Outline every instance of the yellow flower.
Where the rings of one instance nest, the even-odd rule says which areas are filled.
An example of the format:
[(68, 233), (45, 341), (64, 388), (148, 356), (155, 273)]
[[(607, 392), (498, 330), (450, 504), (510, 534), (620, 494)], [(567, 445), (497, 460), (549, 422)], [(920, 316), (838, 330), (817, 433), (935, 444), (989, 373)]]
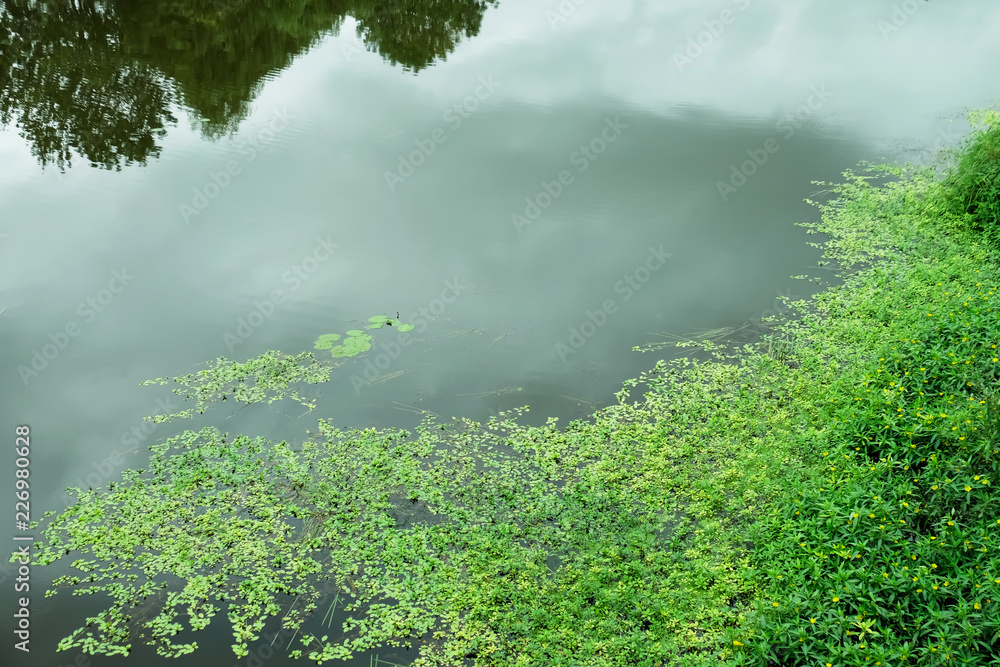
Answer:
[(774, 602), (773, 605), (774, 607), (778, 607), (780, 605), (776, 602)]
[[(815, 624), (816, 620), (815, 618), (810, 618), (810, 622), (813, 624)], [(978, 608), (978, 604), (977, 602), (977, 606)]]
[(833, 597), (832, 600), (834, 602), (839, 602), (839, 597)]

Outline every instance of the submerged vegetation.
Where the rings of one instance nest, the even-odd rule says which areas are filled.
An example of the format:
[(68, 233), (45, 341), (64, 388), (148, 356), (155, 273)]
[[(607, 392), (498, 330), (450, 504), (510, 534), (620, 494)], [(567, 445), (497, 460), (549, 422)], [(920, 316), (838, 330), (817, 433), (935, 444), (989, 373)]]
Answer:
[[(826, 234), (825, 259), (838, 264), (844, 283), (788, 306), (799, 315), (756, 343), (729, 347), (721, 340), (686, 341), (696, 354), (657, 366), (624, 386), (616, 404), (560, 429), (553, 418), (540, 428), (520, 425), (521, 409), (481, 423), (424, 419), (415, 433), (397, 430), (340, 430), (329, 420), (298, 447), (207, 428), (186, 431), (154, 447), (148, 470), (128, 471), (112, 487), (80, 493), (75, 505), (46, 523), (36, 559), (44, 565), (78, 552), (74, 574), (55, 583), (109, 596), (111, 606), (59, 644), (91, 653), (129, 653), (136, 640), (150, 641), (162, 655), (178, 656), (198, 648), (193, 635), (226, 610), (237, 656), (246, 656), (266, 626), (294, 628), (300, 637), (292, 655), (323, 662), (387, 644), (416, 648), (415, 665), (529, 666), (798, 665), (1000, 664), (1000, 462), (1000, 345), (997, 147), (1000, 116), (988, 113), (948, 176), (938, 179), (933, 168), (867, 167), (865, 173), (846, 172), (808, 232)], [(328, 381), (333, 366), (307, 352), (291, 357), (272, 352), (242, 364), (220, 360), (206, 370), (178, 379), (200, 411), (227, 398), (246, 404), (289, 397), (308, 405), (293, 385)], [(349, 601), (343, 626), (319, 638), (309, 630), (323, 580)], [(340, 337), (328, 333), (315, 343), (331, 350)], [(901, 178), (878, 188), (868, 182), (887, 175)]]

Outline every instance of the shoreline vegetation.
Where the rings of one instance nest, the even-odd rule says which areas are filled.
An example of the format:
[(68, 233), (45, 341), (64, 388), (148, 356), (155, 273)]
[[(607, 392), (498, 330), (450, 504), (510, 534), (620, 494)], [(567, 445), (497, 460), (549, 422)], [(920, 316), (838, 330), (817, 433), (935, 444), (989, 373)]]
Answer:
[[(105, 489), (81, 491), (73, 508), (44, 518), (35, 561), (43, 565), (74, 554), (76, 575), (57, 578), (55, 587), (109, 596), (110, 607), (60, 643), (60, 650), (127, 655), (136, 643), (150, 643), (164, 656), (195, 652), (197, 633), (222, 611), (229, 617), (236, 657), (246, 657), (266, 633), (295, 629), (293, 656), (324, 662), (388, 645), (415, 665), (654, 667), (665, 665), (1000, 665), (1000, 475), (1000, 113), (970, 113), (975, 129), (941, 177), (933, 167), (867, 166), (830, 187), (820, 223), (804, 223), (844, 283), (788, 305), (797, 316), (774, 325), (773, 335), (743, 346), (688, 341), (693, 356), (658, 364), (616, 393), (618, 403), (563, 427), (518, 425), (521, 408), (483, 425), (459, 418), (445, 424), (427, 416), (417, 430), (339, 430), (328, 420), (297, 447), (207, 428), (189, 430), (152, 447), (148, 470), (129, 471)], [(173, 380), (201, 411), (223, 397), (248, 404), (290, 396), (305, 402), (291, 384), (327, 381), (331, 367), (308, 352), (292, 356), (274, 352), (241, 364), (220, 359), (206, 371)], [(323, 586), (347, 602), (345, 622), (318, 637), (317, 620)]]

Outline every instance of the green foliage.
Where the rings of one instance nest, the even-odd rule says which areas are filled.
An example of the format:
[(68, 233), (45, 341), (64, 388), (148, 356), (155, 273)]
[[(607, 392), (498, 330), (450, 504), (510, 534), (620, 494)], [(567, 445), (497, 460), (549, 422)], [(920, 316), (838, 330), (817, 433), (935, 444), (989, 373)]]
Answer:
[(319, 350), (326, 349), (331, 349), (334, 345), (341, 337), (339, 334), (322, 334), (315, 342), (314, 348)]
[[(321, 420), (318, 433), (297, 448), (208, 430), (188, 431), (155, 447), (148, 471), (127, 471), (113, 488), (82, 493), (74, 506), (50, 521), (36, 547), (42, 565), (81, 551), (62, 584), (109, 595), (112, 606), (59, 644), (93, 653), (127, 653), (136, 638), (152, 642), (163, 655), (181, 655), (197, 646), (172, 637), (203, 628), (226, 607), (239, 657), (271, 618), (299, 630), (315, 609), (319, 581), (330, 578), (347, 602), (347, 621), (321, 638), (305, 632), (292, 656), (324, 662), (385, 644), (419, 646), (418, 667), (539, 665), (608, 667), (717, 664), (857, 667), (881, 664), (1000, 665), (1000, 498), (1000, 315), (996, 308), (1000, 270), (980, 234), (941, 214), (942, 187), (929, 167), (875, 189), (868, 181), (903, 169), (878, 166), (866, 177), (849, 171), (809, 233), (826, 233), (825, 260), (840, 264), (844, 281), (807, 301), (786, 304), (800, 317), (737, 349), (717, 340), (682, 342), (694, 355), (663, 363), (623, 386), (616, 404), (563, 428), (520, 426), (518, 410), (488, 422), (423, 420), (415, 434), (392, 430), (341, 430)], [(200, 408), (248, 384), (239, 401), (295, 395), (291, 383), (321, 381), (330, 370), (307, 353), (289, 358), (274, 352), (241, 365), (220, 360), (207, 371), (180, 379)]]
[(254, 359), (240, 363), (220, 357), (207, 368), (184, 376), (161, 378), (145, 381), (141, 385), (166, 385), (170, 380), (181, 385), (171, 391), (189, 400), (196, 399), (196, 407), (172, 414), (166, 414), (146, 418), (157, 423), (169, 421), (175, 418), (191, 418), (194, 412), (202, 415), (209, 405), (230, 399), (250, 404), (266, 400), (269, 404), (287, 396), (313, 410), (316, 404), (302, 395), (298, 389), (289, 387), (298, 382), (316, 384), (328, 381), (332, 370), (337, 364), (317, 361), (311, 351), (289, 356), (276, 351), (269, 351)]
[[(264, 618), (278, 614), (277, 595), (296, 595), (311, 602), (318, 596), (306, 579), (320, 570), (320, 563), (310, 556), (310, 543), (292, 540), (291, 518), (305, 516), (306, 510), (296, 499), (295, 488), (285, 479), (270, 478), (269, 468), (289, 453), (284, 444), (271, 447), (264, 440), (223, 434), (211, 427), (198, 432), (188, 431), (154, 447), (148, 471), (125, 470), (122, 482), (103, 492), (72, 490), (79, 494), (76, 504), (45, 527), (46, 545), (40, 545), (35, 561), (42, 566), (73, 552), (85, 554), (71, 565), (84, 576), (65, 575), (56, 579), (54, 585), (73, 585), (75, 594), (105, 593), (114, 604), (60, 642), (59, 650), (80, 649), (88, 653), (129, 654), (133, 641), (145, 638), (162, 656), (177, 657), (197, 649), (197, 642), (174, 644), (172, 638), (183, 630), (201, 630), (221, 609), (211, 601), (229, 602), (228, 615), (236, 642), (234, 649), (238, 656), (246, 655), (247, 642), (258, 638)], [(291, 610), (284, 621), (295, 628), (311, 609), (307, 604), (303, 609)]]
[[(316, 340), (314, 345), (315, 349), (330, 349), (333, 358), (342, 358), (356, 356), (371, 349), (372, 336), (367, 334), (362, 330), (347, 330), (347, 337), (341, 345), (334, 345), (342, 337), (338, 334), (323, 334)], [(367, 329), (379, 329), (385, 326), (397, 325), (401, 333), (414, 329), (413, 325), (396, 322), (385, 316), (374, 316), (369, 318)]]
[(818, 296), (816, 313), (800, 322), (798, 359), (804, 368), (836, 363), (837, 375), (811, 372), (822, 393), (802, 382), (795, 391), (823, 408), (804, 413), (808, 422), (823, 427), (812, 445), (823, 448), (812, 479), (791, 487), (746, 534), (755, 545), (753, 575), (762, 582), (754, 610), (740, 628), (727, 631), (727, 643), (735, 652), (733, 665), (796, 665), (953, 664), (995, 664), (1000, 650), (1000, 499), (992, 487), (1000, 481), (1000, 348), (1000, 315), (994, 305), (1000, 276), (988, 250), (977, 243), (974, 229), (963, 233), (927, 213), (938, 192), (930, 170), (921, 170), (909, 180), (874, 190), (858, 176), (836, 190), (840, 197), (823, 208), (824, 224), (809, 227), (832, 236), (826, 255), (851, 266), (863, 256), (867, 267), (847, 277), (845, 285)]
[(969, 137), (958, 150), (957, 164), (947, 173), (943, 190), (946, 209), (955, 214), (964, 217), (972, 229), (982, 234), (996, 248), (1000, 251), (1000, 113), (994, 110), (979, 110), (969, 114), (970, 123), (981, 128)]
[[(354, 598), (346, 610), (360, 613), (346, 624), (341, 642), (320, 642), (310, 659), (331, 659), (431, 632), (443, 642), (424, 646), (424, 664), (452, 664), (455, 656), (474, 653), (495, 666), (526, 658), (545, 646), (569, 665), (572, 656), (593, 650), (609, 665), (651, 664), (645, 643), (650, 635), (662, 636), (674, 617), (667, 602), (650, 602), (644, 591), (665, 586), (663, 574), (675, 560), (655, 538), (662, 501), (634, 482), (647, 455), (639, 444), (656, 442), (645, 414), (622, 406), (614, 427), (578, 424), (567, 434), (553, 427), (527, 428), (510, 421), (493, 421), (485, 431), (467, 420), (448, 426), (425, 419), (415, 440), (400, 431), (340, 431), (321, 421), (320, 437), (297, 450), (210, 429), (185, 433), (155, 447), (148, 471), (128, 471), (112, 491), (83, 493), (75, 505), (48, 525), (37, 560), (45, 565), (74, 550), (88, 555), (72, 564), (89, 578), (62, 577), (56, 583), (80, 585), (82, 593), (106, 592), (114, 601), (113, 610), (87, 622), (99, 624), (96, 636), (82, 628), (61, 643), (63, 649), (79, 647), (89, 652), (130, 651), (132, 637), (148, 637), (162, 655), (179, 655), (197, 645), (170, 643), (179, 631), (204, 628), (219, 609), (212, 601), (227, 602), (238, 657), (263, 628), (263, 619), (280, 615), (279, 593), (308, 603), (284, 619), (291, 628), (313, 610), (318, 593), (309, 576), (331, 577)], [(565, 560), (565, 567), (552, 573), (545, 562), (553, 554)], [(128, 627), (128, 619), (157, 612), (138, 629)], [(163, 576), (187, 582), (180, 591), (169, 591)], [(581, 622), (595, 631), (584, 636), (566, 629)], [(293, 519), (304, 521), (298, 540), (291, 537)], [(567, 605), (566, 590), (587, 595)], [(664, 641), (656, 655), (666, 656), (670, 645)], [(534, 626), (544, 637), (523, 631)], [(141, 572), (140, 583), (128, 575)]]

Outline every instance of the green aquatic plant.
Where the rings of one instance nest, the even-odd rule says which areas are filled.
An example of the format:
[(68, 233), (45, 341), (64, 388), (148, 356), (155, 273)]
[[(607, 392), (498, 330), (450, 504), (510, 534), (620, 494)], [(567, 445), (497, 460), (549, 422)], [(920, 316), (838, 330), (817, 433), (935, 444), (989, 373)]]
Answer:
[(176, 413), (158, 415), (146, 419), (157, 423), (170, 421), (175, 418), (191, 418), (195, 412), (202, 415), (210, 404), (230, 400), (248, 405), (264, 401), (270, 404), (287, 396), (310, 409), (315, 408), (315, 403), (290, 386), (297, 383), (317, 384), (327, 382), (333, 369), (338, 364), (318, 361), (311, 352), (289, 355), (276, 351), (269, 351), (256, 358), (240, 363), (221, 357), (210, 363), (206, 369), (181, 376), (161, 378), (145, 381), (141, 385), (165, 385), (171, 382), (181, 385), (171, 391), (187, 400), (194, 399), (196, 406)]
[[(577, 429), (570, 443), (552, 425), (539, 429), (493, 419), (486, 429), (466, 419), (447, 424), (425, 418), (414, 439), (405, 431), (365, 429), (344, 432), (321, 420), (318, 434), (297, 448), (208, 429), (186, 432), (154, 447), (148, 470), (127, 471), (113, 489), (82, 492), (74, 506), (50, 522), (36, 547), (38, 564), (47, 565), (74, 551), (83, 554), (71, 566), (85, 574), (60, 577), (55, 584), (110, 597), (111, 607), (62, 640), (60, 649), (80, 648), (90, 653), (131, 653), (133, 641), (147, 641), (163, 656), (178, 656), (198, 649), (197, 641), (172, 639), (178, 634), (204, 629), (223, 610), (232, 626), (234, 654), (244, 658), (269, 619), (283, 618), (284, 628), (299, 630), (317, 607), (320, 580), (334, 581), (349, 617), (336, 638), (302, 634), (312, 660), (342, 659), (380, 645), (411, 645), (430, 632), (440, 641), (420, 644), (423, 665), (453, 665), (457, 657), (476, 652), (498, 666), (533, 649), (522, 628), (574, 624), (577, 617), (597, 619), (584, 598), (567, 605), (563, 593), (576, 583), (596, 595), (597, 606), (614, 614), (600, 623), (620, 666), (631, 665), (650, 654), (640, 627), (646, 615), (654, 620), (650, 630), (661, 634), (668, 615), (651, 616), (649, 593), (657, 593), (668, 563), (654, 545), (661, 505), (632, 485), (612, 483), (606, 472), (627, 477), (640, 474), (647, 452), (626, 446), (607, 451), (607, 425)], [(646, 415), (625, 410), (616, 416), (617, 442), (654, 442)], [(611, 587), (631, 553), (656, 558)], [(530, 613), (532, 590), (542, 590), (551, 618)], [(565, 639), (565, 655), (586, 649), (593, 636)], [(559, 561), (570, 569), (550, 568)]]
[(342, 344), (330, 348), (333, 358), (351, 357), (371, 349), (372, 336), (364, 333), (362, 330), (351, 330), (347, 332), (347, 336)]
[[(359, 329), (346, 331), (347, 336), (341, 344), (336, 344), (342, 337), (338, 334), (330, 333), (319, 336), (315, 341), (314, 348), (320, 350), (329, 349), (333, 358), (343, 358), (356, 356), (371, 349), (373, 337)], [(378, 329), (384, 326), (397, 326), (400, 332), (407, 332), (413, 329), (413, 325), (395, 321), (385, 316), (374, 316), (369, 318), (367, 329)]]
[(322, 334), (315, 342), (314, 348), (318, 350), (331, 349), (341, 337), (339, 334), (329, 334)]

